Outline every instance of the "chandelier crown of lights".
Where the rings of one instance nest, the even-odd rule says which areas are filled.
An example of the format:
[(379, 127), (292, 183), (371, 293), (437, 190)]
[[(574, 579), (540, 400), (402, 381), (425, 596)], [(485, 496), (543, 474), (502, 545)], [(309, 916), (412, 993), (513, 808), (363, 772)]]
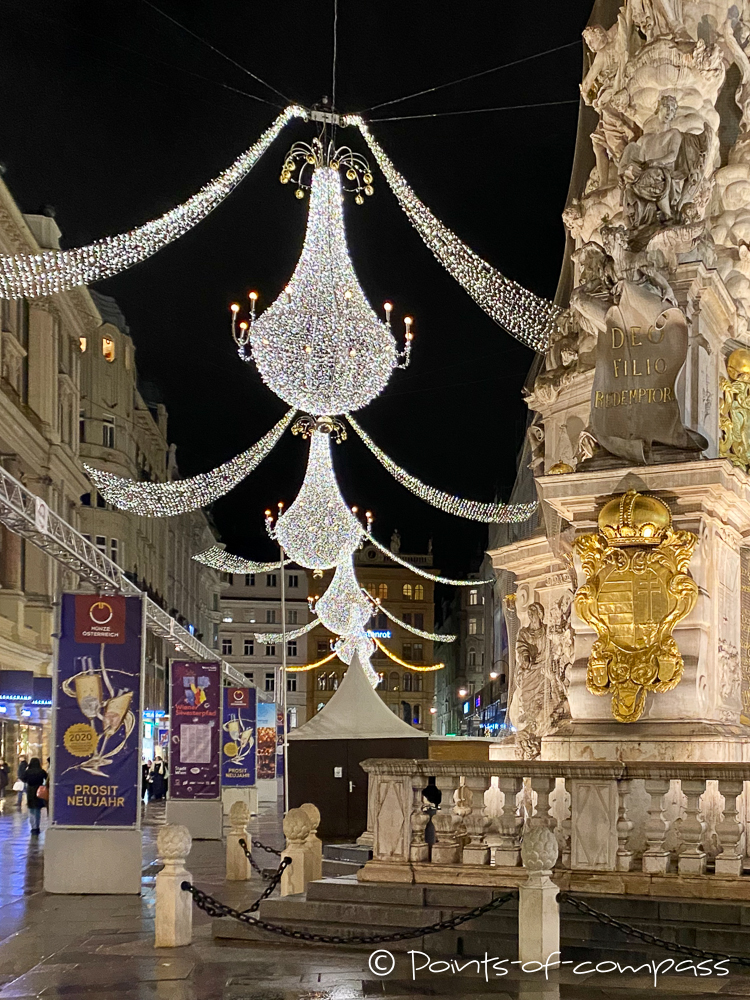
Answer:
[(311, 178), (317, 168), (329, 167), (337, 171), (342, 171), (346, 180), (354, 186), (343, 186), (343, 190), (355, 195), (354, 200), (357, 205), (364, 204), (364, 196), (370, 196), (374, 193), (373, 178), (368, 162), (364, 157), (347, 146), (335, 148), (333, 142), (324, 143), (320, 138), (314, 138), (311, 143), (298, 142), (292, 145), (285, 158), (279, 181), (283, 184), (293, 183), (297, 185), (296, 197), (301, 199), (312, 186)]
[(390, 324), (391, 304), (385, 303), (385, 320), (380, 320), (371, 307), (359, 283), (350, 258), (344, 226), (340, 171), (330, 166), (313, 166), (308, 222), (303, 248), (296, 268), (286, 288), (260, 316), (256, 316), (257, 292), (250, 292), (249, 318), (238, 323), (239, 304), (232, 304), (232, 331), (243, 360), (254, 361), (264, 382), (282, 399), (313, 416), (341, 414), (362, 408), (383, 391), (395, 368), (408, 365), (413, 335), (411, 317), (405, 318), (405, 348), (399, 352)]

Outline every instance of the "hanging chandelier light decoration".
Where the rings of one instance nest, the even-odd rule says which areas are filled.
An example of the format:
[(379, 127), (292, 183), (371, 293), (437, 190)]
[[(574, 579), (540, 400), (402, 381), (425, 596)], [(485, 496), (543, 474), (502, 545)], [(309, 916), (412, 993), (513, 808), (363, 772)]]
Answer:
[(523, 344), (539, 352), (546, 350), (557, 316), (563, 311), (551, 301), (544, 299), (504, 276), (470, 249), (421, 202), (405, 179), (396, 169), (359, 115), (345, 115), (342, 124), (358, 127), (380, 167), (392, 191), (411, 223), (434, 256), (480, 307), (499, 325)]
[(265, 514), (269, 534), (278, 542), (293, 561), (306, 568), (316, 570), (332, 569), (353, 553), (360, 544), (363, 532), (362, 527), (341, 496), (332, 465), (329, 435), (318, 431), (311, 436), (307, 468), (303, 484), (297, 497), (290, 507), (280, 515), (274, 525), (269, 511)]
[(231, 166), (187, 200), (162, 216), (128, 232), (122, 233), (73, 250), (47, 250), (39, 254), (23, 254), (0, 256), (0, 298), (36, 298), (61, 292), (110, 277), (151, 256), (186, 233), (210, 214), (241, 182), (289, 121), (297, 117), (308, 119), (308, 111), (298, 106), (293, 105), (286, 108), (253, 145), (237, 158)]
[(315, 612), (320, 622), (332, 633), (339, 636), (349, 636), (363, 632), (366, 624), (372, 615), (372, 606), (362, 593), (355, 573), (351, 554), (337, 565), (333, 578), (322, 597), (315, 603)]
[(349, 423), (371, 452), (401, 485), (433, 506), (452, 515), (486, 523), (518, 523), (528, 520), (534, 513), (538, 506), (537, 501), (520, 504), (486, 503), (464, 499), (441, 491), (422, 482), (398, 466), (380, 449), (351, 415), (346, 415)]
[[(259, 562), (246, 559), (226, 552), (224, 544), (218, 544), (192, 556), (193, 560), (222, 572), (241, 575), (268, 572), (280, 569), (280, 561), (266, 562)], [(291, 560), (285, 559), (283, 565), (289, 565)]]
[(391, 304), (386, 302), (384, 321), (376, 317), (359, 283), (350, 258), (344, 226), (342, 173), (356, 182), (355, 200), (362, 202), (373, 187), (364, 178), (372, 179), (365, 159), (347, 148), (335, 149), (316, 140), (311, 145), (296, 143), (287, 155), (281, 175), (282, 183), (289, 183), (296, 170), (297, 196), (303, 198), (309, 185), (310, 199), (307, 230), (299, 261), (286, 288), (259, 317), (256, 313), (258, 294), (251, 291), (248, 318), (241, 320), (239, 303), (231, 305), (232, 332), (243, 360), (254, 361), (264, 382), (284, 401), (313, 416), (333, 416), (362, 408), (383, 391), (395, 368), (408, 365), (413, 337), (411, 317), (406, 318), (405, 347), (399, 352), (390, 326)]
[(151, 517), (169, 517), (204, 507), (233, 488), (255, 469), (274, 447), (294, 417), (294, 410), (290, 410), (259, 442), (235, 458), (213, 470), (187, 479), (162, 483), (140, 482), (117, 476), (84, 463), (86, 473), (104, 499), (120, 509)]

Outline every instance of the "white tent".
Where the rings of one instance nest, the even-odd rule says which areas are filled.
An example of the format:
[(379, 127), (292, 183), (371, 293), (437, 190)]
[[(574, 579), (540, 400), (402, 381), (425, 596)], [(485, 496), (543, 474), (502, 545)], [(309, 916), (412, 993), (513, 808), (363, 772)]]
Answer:
[(322, 740), (418, 738), (424, 740), (426, 736), (424, 732), (415, 729), (403, 721), (387, 707), (366, 676), (356, 653), (339, 687), (325, 707), (308, 722), (289, 733), (289, 740)]

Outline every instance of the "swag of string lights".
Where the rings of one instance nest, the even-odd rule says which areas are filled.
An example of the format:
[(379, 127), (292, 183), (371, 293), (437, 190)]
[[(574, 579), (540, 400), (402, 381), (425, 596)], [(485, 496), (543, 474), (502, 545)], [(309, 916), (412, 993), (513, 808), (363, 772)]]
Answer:
[[(452, 496), (424, 485), (390, 461), (351, 419), (351, 412), (360, 409), (383, 391), (395, 369), (409, 364), (413, 322), (407, 318), (404, 346), (399, 351), (389, 323), (392, 307), (385, 305), (385, 323), (377, 318), (359, 284), (348, 251), (342, 209), (344, 180), (354, 183), (355, 202), (372, 193), (372, 178), (366, 161), (347, 147), (335, 148), (318, 140), (309, 145), (296, 143), (288, 153), (282, 169), (281, 183), (295, 182), (298, 198), (310, 193), (308, 222), (301, 255), (290, 281), (275, 301), (258, 317), (256, 313), (257, 293), (250, 293), (249, 318), (240, 320), (240, 305), (232, 305), (232, 333), (242, 358), (255, 363), (265, 383), (285, 402), (304, 411), (291, 429), (310, 440), (307, 469), (299, 494), (287, 510), (281, 510), (275, 524), (267, 512), (267, 528), (289, 560), (313, 571), (335, 570), (330, 584), (315, 606), (316, 619), (337, 637), (333, 651), (348, 665), (356, 654), (374, 687), (379, 677), (369, 662), (378, 644), (365, 627), (372, 615), (372, 603), (357, 583), (352, 555), (366, 538), (398, 563), (427, 578), (462, 587), (491, 581), (455, 580), (425, 572), (386, 549), (372, 537), (369, 515), (365, 529), (340, 494), (332, 463), (331, 442), (346, 439), (346, 428), (337, 415), (345, 415), (370, 449), (407, 488), (444, 511), (480, 521), (525, 521), (536, 505), (483, 504)], [(293, 420), (292, 409), (257, 445), (218, 469), (192, 479), (165, 484), (137, 483), (92, 469), (88, 470), (100, 494), (113, 505), (149, 516), (169, 516), (202, 506), (227, 492), (263, 459)], [(227, 553), (210, 556), (211, 565), (232, 565), (238, 571), (243, 563)], [(386, 653), (408, 669), (441, 669), (442, 664), (420, 668)], [(278, 634), (258, 633), (264, 642), (276, 641)], [(285, 636), (302, 635), (315, 626), (311, 624)]]
[[(219, 544), (212, 546), (193, 558), (205, 565), (224, 573), (252, 575), (256, 573), (271, 572), (280, 569), (281, 564), (279, 560), (271, 562), (260, 562), (244, 559), (236, 555), (226, 552), (223, 545)], [(289, 565), (291, 561), (287, 559), (282, 565)]]

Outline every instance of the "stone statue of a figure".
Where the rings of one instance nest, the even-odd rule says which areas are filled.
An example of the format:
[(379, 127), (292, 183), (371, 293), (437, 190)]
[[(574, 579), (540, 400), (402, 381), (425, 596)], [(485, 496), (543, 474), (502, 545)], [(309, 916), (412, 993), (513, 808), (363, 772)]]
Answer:
[(516, 640), (515, 673), (515, 688), (509, 708), (509, 718), (517, 732), (518, 744), (524, 757), (538, 756), (541, 746), (541, 737), (546, 730), (545, 703), (546, 674), (545, 667), (548, 653), (547, 628), (544, 622), (544, 607), (535, 601), (528, 608), (529, 624), (519, 629)]
[(672, 125), (678, 110), (676, 98), (666, 94), (659, 101), (656, 114), (645, 123), (643, 135), (625, 147), (618, 165), (619, 182), (622, 189), (623, 212), (630, 228), (636, 230), (668, 224), (680, 224), (693, 217), (693, 199), (703, 179), (711, 133), (710, 127), (706, 124), (701, 134), (684, 133)]

